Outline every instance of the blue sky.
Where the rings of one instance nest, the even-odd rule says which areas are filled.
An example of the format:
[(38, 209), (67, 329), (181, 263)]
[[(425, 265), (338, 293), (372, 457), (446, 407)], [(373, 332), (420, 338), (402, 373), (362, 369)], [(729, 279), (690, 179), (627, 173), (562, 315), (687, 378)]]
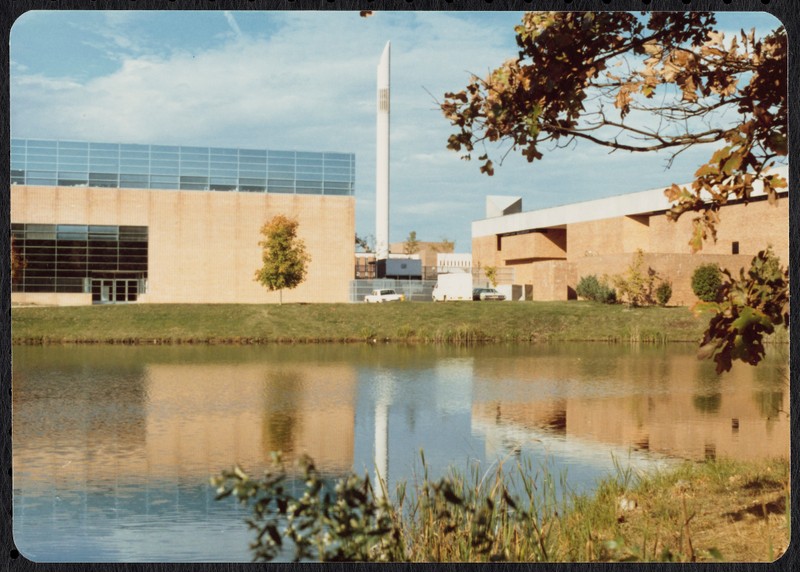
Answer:
[[(520, 20), (521, 12), (379, 12), (366, 20), (354, 12), (106, 11), (39, 11), (25, 13), (11, 29), (11, 137), (320, 151), (343, 151), (356, 153), (356, 231), (361, 236), (374, 235), (376, 66), (387, 39), (392, 42), (392, 78), (390, 240), (399, 243), (414, 229), (420, 240), (455, 239), (457, 252), (470, 251), (470, 222), (484, 217), (486, 195), (521, 195), (525, 211), (686, 182), (710, 154), (709, 148), (686, 151), (666, 170), (667, 155), (615, 153), (588, 144), (546, 153), (544, 160), (531, 164), (511, 153), (491, 178), (479, 173), (479, 162), (465, 162), (445, 146), (451, 129), (436, 105), (445, 92), (462, 90), (473, 72), (481, 76), (516, 53), (513, 28)], [(767, 13), (719, 13), (720, 30), (755, 29), (763, 34), (780, 24)]]

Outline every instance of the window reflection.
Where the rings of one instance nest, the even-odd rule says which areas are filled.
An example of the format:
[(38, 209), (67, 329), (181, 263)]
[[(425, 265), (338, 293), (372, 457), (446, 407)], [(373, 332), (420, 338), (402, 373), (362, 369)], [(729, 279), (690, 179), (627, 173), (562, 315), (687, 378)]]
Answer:
[(11, 139), (11, 183), (46, 186), (84, 186), (114, 188), (258, 192), (344, 195), (354, 195), (355, 157), (349, 153), (282, 151), (184, 146), (150, 145)]

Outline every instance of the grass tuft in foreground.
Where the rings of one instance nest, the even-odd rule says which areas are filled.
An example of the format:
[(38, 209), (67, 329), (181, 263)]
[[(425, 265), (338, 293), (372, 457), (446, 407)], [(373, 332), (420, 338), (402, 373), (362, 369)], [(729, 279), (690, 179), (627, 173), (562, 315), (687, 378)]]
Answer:
[(295, 497), (287, 483), (288, 476), (280, 462), (260, 479), (253, 479), (238, 467), (212, 478), (219, 499), (231, 496), (254, 511), (246, 523), (257, 535), (250, 547), (256, 560), (267, 561), (292, 553), (295, 561), (461, 562), (514, 561), (520, 562), (721, 561), (775, 561), (788, 547), (789, 463), (785, 460), (746, 463), (727, 461), (688, 462), (664, 472), (641, 475), (619, 468), (616, 475), (600, 481), (594, 494), (558, 494), (554, 478), (545, 468), (536, 470), (528, 462), (482, 474), (476, 467), (467, 478), (454, 472), (434, 482), (429, 478), (423, 455), (423, 480), (398, 485), (393, 502), (383, 487), (376, 491), (368, 478), (351, 474), (333, 483), (324, 480), (308, 457), (299, 460), (304, 482), (302, 494)]

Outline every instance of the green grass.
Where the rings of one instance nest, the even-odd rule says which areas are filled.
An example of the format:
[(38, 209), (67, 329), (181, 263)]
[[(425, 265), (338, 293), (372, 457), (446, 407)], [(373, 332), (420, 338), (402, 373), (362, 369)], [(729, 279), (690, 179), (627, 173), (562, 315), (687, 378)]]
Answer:
[(569, 341), (646, 342), (698, 341), (706, 321), (696, 317), (686, 308), (628, 308), (622, 305), (606, 305), (589, 302), (564, 302), (490, 303), (457, 303), (323, 304), (248, 305), (242, 304), (199, 305), (146, 304), (75, 307), (16, 307), (12, 309), (12, 343), (275, 343), (354, 342), (359, 341), (445, 343)]

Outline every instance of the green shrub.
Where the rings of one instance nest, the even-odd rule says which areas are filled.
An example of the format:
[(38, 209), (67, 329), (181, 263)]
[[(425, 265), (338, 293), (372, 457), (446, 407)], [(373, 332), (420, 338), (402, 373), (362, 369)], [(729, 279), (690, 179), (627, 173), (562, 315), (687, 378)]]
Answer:
[(715, 263), (707, 263), (697, 267), (693, 273), (691, 281), (692, 290), (699, 299), (705, 302), (712, 302), (717, 300), (718, 292), (722, 282), (722, 273), (720, 267)]
[(608, 286), (606, 282), (598, 279), (596, 275), (591, 275), (580, 278), (576, 288), (577, 295), (586, 299), (598, 302), (611, 304), (616, 302), (616, 293), (614, 289)]
[(672, 287), (670, 281), (662, 281), (657, 287), (655, 292), (656, 300), (660, 306), (664, 306), (668, 303), (671, 298), (672, 294)]

